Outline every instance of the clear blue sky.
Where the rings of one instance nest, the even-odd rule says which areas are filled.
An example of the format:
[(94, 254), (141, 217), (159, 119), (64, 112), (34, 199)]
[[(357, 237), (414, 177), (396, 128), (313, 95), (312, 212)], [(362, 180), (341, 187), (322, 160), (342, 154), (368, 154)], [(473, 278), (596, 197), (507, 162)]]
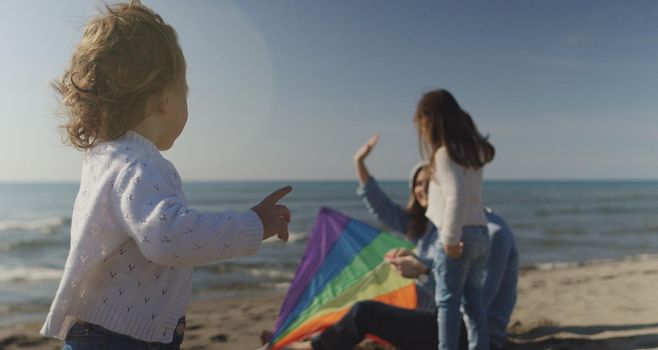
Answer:
[[(190, 118), (187, 127), (172, 149), (164, 153), (177, 167), (184, 180), (353, 179), (352, 153), (375, 132), (381, 133), (381, 141), (368, 163), (373, 173), (381, 178), (402, 179), (419, 156), (412, 116), (415, 105), (422, 92), (439, 87), (450, 89), (497, 149), (497, 158), (484, 172), (488, 179), (658, 178), (658, 8), (653, 1), (486, 1), (476, 2), (408, 1), (143, 1), (177, 29), (188, 64)], [(0, 60), (0, 116), (3, 126), (0, 130), (0, 181), (78, 180), (81, 154), (62, 145), (54, 113), (58, 104), (48, 82), (62, 74), (87, 18), (102, 4), (95, 1), (69, 0), (65, 1), (22, 1), (4, 5), (0, 17), (0, 42), (4, 43)]]

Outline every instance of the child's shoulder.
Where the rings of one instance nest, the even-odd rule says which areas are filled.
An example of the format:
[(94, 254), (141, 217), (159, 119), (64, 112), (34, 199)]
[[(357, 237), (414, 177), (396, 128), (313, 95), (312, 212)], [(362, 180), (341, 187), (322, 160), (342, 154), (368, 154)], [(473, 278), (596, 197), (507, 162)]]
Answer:
[(156, 181), (165, 181), (175, 187), (181, 187), (181, 182), (180, 177), (174, 165), (168, 160), (163, 157), (155, 145), (141, 135), (129, 131), (127, 134), (117, 139), (98, 145), (98, 151), (100, 158), (104, 158), (103, 162), (106, 162), (106, 168), (115, 170), (119, 181), (124, 181), (130, 178), (140, 178), (147, 182), (151, 180)]
[(129, 131), (123, 135), (116, 139), (99, 143), (90, 149), (88, 153), (93, 156), (129, 157), (131, 159), (153, 156), (160, 158), (160, 154), (155, 145), (143, 137), (138, 135), (135, 132)]
[(435, 162), (445, 162), (453, 160), (450, 157), (447, 147), (443, 146), (441, 146), (435, 151), (433, 156), (435, 160)]
[(122, 136), (116, 139), (99, 143), (87, 151), (85, 158), (85, 163), (104, 164), (105, 168), (129, 168), (135, 165), (141, 164), (146, 165), (147, 163), (152, 165), (161, 164), (165, 164), (169, 167), (169, 162), (164, 160), (155, 146), (144, 141), (143, 137), (134, 135), (135, 133), (129, 131)]

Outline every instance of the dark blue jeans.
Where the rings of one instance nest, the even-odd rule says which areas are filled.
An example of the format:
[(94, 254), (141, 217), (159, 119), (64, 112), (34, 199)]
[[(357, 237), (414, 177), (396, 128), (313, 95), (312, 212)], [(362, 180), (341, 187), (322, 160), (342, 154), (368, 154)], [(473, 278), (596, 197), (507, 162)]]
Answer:
[(102, 350), (109, 349), (136, 350), (179, 350), (183, 340), (185, 325), (185, 319), (181, 318), (176, 329), (172, 342), (167, 344), (156, 342), (146, 342), (124, 335), (113, 332), (96, 325), (83, 322), (76, 322), (72, 327), (66, 337), (63, 350)]
[(491, 346), (501, 347), (505, 344), (506, 330), (516, 303), (517, 295), (518, 268), (519, 262), (514, 235), (502, 218), (492, 213), (486, 213), (489, 220), (488, 226), (491, 245), (482, 291), (482, 299), (487, 312), (490, 340)]

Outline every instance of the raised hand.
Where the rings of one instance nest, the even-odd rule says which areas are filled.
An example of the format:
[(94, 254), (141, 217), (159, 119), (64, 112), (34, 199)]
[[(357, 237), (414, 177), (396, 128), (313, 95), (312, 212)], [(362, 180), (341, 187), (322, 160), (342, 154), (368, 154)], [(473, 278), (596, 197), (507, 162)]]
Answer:
[(376, 145), (378, 141), (380, 136), (379, 133), (376, 133), (362, 146), (358, 149), (354, 155), (354, 161), (357, 162), (362, 162), (369, 154)]
[(377, 133), (372, 136), (366, 143), (358, 149), (354, 155), (354, 164), (356, 168), (357, 176), (359, 182), (362, 187), (367, 183), (370, 174), (365, 164), (365, 159), (373, 149), (377, 143), (379, 138), (379, 134)]
[(288, 241), (289, 232), (288, 231), (288, 225), (291, 220), (291, 214), (289, 209), (283, 205), (278, 204), (276, 203), (293, 190), (291, 186), (286, 186), (275, 191), (266, 197), (258, 204), (251, 209), (259, 216), (263, 226), (263, 240), (275, 235), (280, 239), (284, 241)]

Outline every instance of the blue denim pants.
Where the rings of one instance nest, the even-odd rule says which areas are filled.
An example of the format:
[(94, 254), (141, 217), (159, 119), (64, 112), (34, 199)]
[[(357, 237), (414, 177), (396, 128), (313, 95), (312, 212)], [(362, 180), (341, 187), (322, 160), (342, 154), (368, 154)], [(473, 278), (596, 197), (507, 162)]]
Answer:
[(487, 311), (490, 341), (493, 346), (500, 347), (504, 346), (506, 335), (506, 329), (515, 306), (517, 297), (518, 261), (518, 254), (512, 232), (504, 223), (498, 224), (490, 221), (488, 225), (491, 245), (482, 292), (483, 303)]
[(113, 332), (97, 325), (84, 322), (76, 322), (72, 327), (66, 337), (63, 350), (108, 350), (112, 349), (133, 350), (179, 350), (183, 340), (185, 325), (185, 318), (181, 318), (178, 323), (172, 342), (167, 344), (156, 342), (146, 342), (124, 335)]
[(463, 253), (460, 258), (452, 258), (447, 256), (442, 246), (437, 251), (437, 258), (433, 270), (437, 285), (436, 299), (438, 310), (438, 326), (439, 350), (457, 350), (460, 334), (461, 315), (460, 306), (462, 306), (466, 315), (464, 319), (468, 333), (469, 349), (474, 350), (489, 350), (489, 339), (486, 312), (482, 299), (482, 284), (489, 248), (489, 237), (487, 228), (483, 226), (466, 226), (463, 228), (462, 241), (464, 246)]

